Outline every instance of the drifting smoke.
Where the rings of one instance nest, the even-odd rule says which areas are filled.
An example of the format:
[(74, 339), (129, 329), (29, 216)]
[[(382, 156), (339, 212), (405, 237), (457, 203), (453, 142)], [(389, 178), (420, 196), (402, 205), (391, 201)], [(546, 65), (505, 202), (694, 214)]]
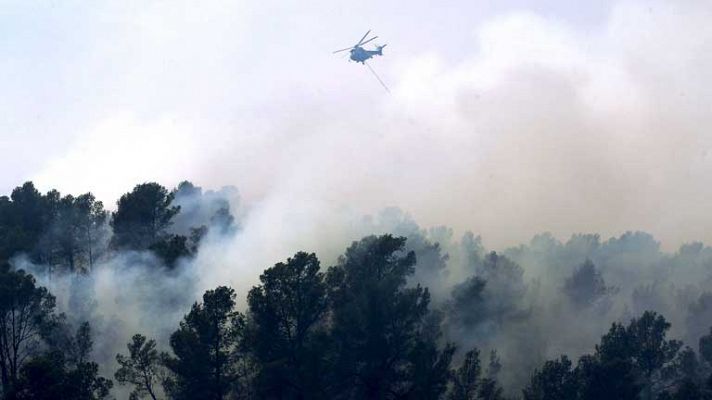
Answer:
[[(207, 235), (194, 259), (181, 263), (171, 276), (154, 276), (157, 260), (145, 253), (119, 254), (103, 262), (90, 277), (43, 281), (68, 305), (75, 293), (86, 293), (86, 316), (107, 341), (95, 346), (109, 372), (113, 356), (136, 330), (163, 340), (203, 290), (224, 284), (236, 288), (241, 302), (261, 271), (301, 250), (316, 251), (325, 266), (333, 263), (351, 241), (372, 233), (390, 232), (406, 236), (420, 260), (414, 280), (431, 287), (436, 305), (451, 312), (445, 317), (448, 339), (463, 345), (498, 350), (502, 358), (504, 384), (516, 389), (545, 358), (587, 353), (613, 321), (626, 320), (646, 309), (658, 310), (673, 322), (674, 335), (692, 344), (709, 327), (696, 324), (712, 315), (712, 295), (708, 291), (712, 250), (695, 241), (710, 241), (712, 186), (704, 184), (712, 172), (710, 155), (712, 35), (710, 2), (628, 2), (617, 3), (604, 23), (583, 29), (537, 14), (516, 12), (488, 21), (478, 28), (470, 49), (456, 61), (432, 51), (383, 62), (380, 68), (394, 95), (384, 96), (350, 66), (280, 47), (281, 57), (295, 60), (295, 72), (247, 66), (246, 60), (229, 55), (243, 52), (217, 37), (259, 37), (264, 27), (248, 25), (233, 29), (227, 21), (238, 11), (251, 15), (272, 11), (273, 5), (215, 13), (205, 12), (189, 23), (191, 33), (206, 36), (186, 41), (178, 28), (167, 39), (155, 33), (167, 27), (149, 24), (131, 25), (131, 39), (141, 38), (142, 46), (128, 42), (121, 51), (143, 59), (151, 74), (120, 83), (130, 88), (117, 96), (122, 107), (137, 95), (130, 89), (159, 74), (152, 67), (181, 46), (187, 47), (178, 60), (189, 62), (194, 51), (213, 39), (226, 65), (246, 67), (248, 79), (222, 70), (211, 80), (217, 58), (198, 51), (208, 59), (160, 78), (160, 85), (173, 86), (185, 72), (201, 78), (169, 93), (187, 104), (195, 95), (202, 107), (189, 110), (172, 102), (153, 117), (146, 117), (145, 109), (98, 116), (76, 141), (83, 144), (54, 160), (34, 180), (70, 193), (96, 189), (99, 198), (115, 198), (133, 183), (146, 179), (176, 184), (187, 175), (206, 185), (235, 184), (246, 201), (232, 210), (238, 218), (238, 232)], [(182, 233), (221, 208), (211, 201), (194, 207), (189, 199), (176, 199), (186, 208), (173, 228)], [(249, 105), (231, 96), (251, 94), (238, 89), (249, 80), (268, 82)], [(572, 300), (578, 280), (603, 286), (581, 288), (592, 297)], [(168, 13), (167, 28), (186, 23), (186, 14)], [(458, 302), (456, 293), (479, 292), (477, 303)], [(216, 116), (205, 109), (224, 96), (229, 100)], [(577, 279), (572, 274), (588, 259), (596, 266)], [(413, 219), (394, 209), (377, 214), (391, 204), (409, 212)], [(162, 15), (165, 7), (158, 6), (146, 18)], [(166, 43), (170, 45), (154, 54), (145, 50)], [(230, 95), (216, 89), (232, 78), (237, 82), (225, 86)], [(135, 154), (127, 173), (125, 154)], [(135, 16), (119, 17), (119, 27)], [(499, 260), (489, 258), (489, 250), (497, 250)], [(475, 305), (482, 315), (466, 314)], [(99, 173), (84, 174), (88, 164)], [(269, 13), (277, 22), (288, 17)]]
[[(281, 8), (269, 2), (238, 9), (218, 5), (204, 6), (191, 19), (169, 5), (152, 7), (144, 17), (153, 25), (132, 24), (135, 10), (118, 13), (109, 37), (124, 35), (122, 54), (141, 59), (147, 74), (125, 67), (137, 79), (121, 82), (120, 100), (138, 97), (144, 80), (156, 79), (154, 86), (170, 88), (163, 97), (157, 94), (135, 105), (137, 111), (106, 111), (77, 138), (77, 146), (51, 161), (33, 180), (41, 185), (75, 193), (91, 190), (106, 202), (137, 182), (149, 179), (173, 186), (186, 177), (215, 188), (228, 183), (239, 187), (245, 199), (259, 209), (244, 228), (247, 234), (262, 235), (266, 227), (293, 221), (289, 229), (271, 230), (269, 241), (309, 245), (326, 225), (329, 238), (351, 219), (340, 215), (344, 209), (355, 215), (370, 214), (392, 204), (407, 210), (425, 225), (447, 224), (459, 232), (474, 228), (495, 246), (523, 243), (538, 232), (549, 231), (561, 240), (574, 232), (594, 231), (610, 237), (634, 228), (653, 233), (670, 251), (683, 242), (710, 239), (705, 206), (712, 193), (704, 182), (711, 172), (708, 100), (712, 86), (709, 80), (712, 7), (706, 1), (662, 2), (632, 2), (613, 5), (605, 21), (577, 28), (553, 17), (514, 11), (473, 26), (474, 38), (463, 32), (457, 58), (411, 43), (409, 31), (380, 33), (395, 40), (393, 53), (378, 60), (380, 70), (393, 89), (393, 96), (383, 95), (365, 71), (319, 50), (335, 45), (330, 17), (319, 18), (326, 25), (279, 38), (283, 46), (234, 38), (267, 38), (272, 25), (234, 23), (264, 14), (288, 27), (293, 22), (292, 5)], [(160, 66), (177, 56), (176, 66), (159, 77)], [(112, 46), (101, 42), (96, 56), (109, 57)], [(246, 49), (269, 51), (269, 57), (252, 57)], [(273, 60), (289, 60), (289, 67)], [(209, 54), (201, 47), (211, 42)]]
[[(496, 350), (502, 362), (500, 382), (514, 394), (526, 383), (532, 371), (544, 361), (565, 354), (576, 357), (590, 352), (612, 322), (625, 322), (647, 310), (653, 310), (667, 316), (673, 325), (672, 336), (694, 344), (709, 330), (709, 319), (712, 314), (712, 249), (699, 243), (684, 245), (674, 253), (663, 252), (655, 239), (647, 233), (631, 232), (604, 241), (598, 234), (577, 234), (562, 243), (548, 234), (536, 235), (529, 243), (492, 252), (484, 246), (480, 237), (468, 232), (458, 239), (447, 226), (423, 229), (407, 214), (396, 208), (387, 208), (374, 217), (354, 218), (349, 231), (353, 241), (367, 234), (393, 233), (407, 237), (407, 250), (416, 252), (417, 264), (411, 283), (428, 287), (433, 296), (432, 311), (441, 322), (444, 333), (443, 341), (456, 343), (461, 357), (465, 350), (476, 347), (485, 354)], [(150, 252), (117, 252), (105, 257), (89, 275), (61, 274), (48, 275), (46, 266), (31, 265), (23, 256), (13, 259), (14, 266), (32, 271), (59, 298), (59, 307), (74, 325), (89, 320), (96, 334), (94, 357), (108, 376), (116, 369), (114, 357), (134, 333), (139, 332), (158, 339), (164, 347), (180, 320), (204, 290), (226, 283), (238, 288), (240, 308), (245, 309), (244, 296), (257, 279), (246, 268), (236, 280), (234, 269), (224, 267), (215, 262), (221, 250), (230, 249), (243, 238), (244, 231), (222, 230), (222, 222), (196, 212), (191, 222), (183, 215), (187, 227), (213, 221), (196, 257), (183, 259), (170, 271)], [(197, 190), (180, 200), (200, 210), (228, 201), (215, 193), (236, 193), (230, 189), (203, 194)], [(322, 257), (330, 266), (349, 243), (350, 239), (341, 242), (341, 249), (327, 247)], [(260, 265), (261, 270), (270, 266), (275, 262)]]

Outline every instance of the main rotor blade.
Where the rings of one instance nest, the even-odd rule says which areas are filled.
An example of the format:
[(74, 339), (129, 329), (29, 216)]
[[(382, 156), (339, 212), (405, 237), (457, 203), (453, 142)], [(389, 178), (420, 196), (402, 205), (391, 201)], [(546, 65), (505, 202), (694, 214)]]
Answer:
[(378, 36), (374, 36), (374, 37), (363, 42), (358, 45), (361, 46), (366, 44), (377, 38), (378, 38)]
[(367, 37), (371, 30), (369, 29), (366, 33), (360, 40), (356, 45), (357, 46), (361, 45), (361, 42)]
[(341, 52), (348, 50), (350, 50), (354, 47), (349, 47), (347, 48), (346, 48), (339, 50), (333, 52), (333, 54)]

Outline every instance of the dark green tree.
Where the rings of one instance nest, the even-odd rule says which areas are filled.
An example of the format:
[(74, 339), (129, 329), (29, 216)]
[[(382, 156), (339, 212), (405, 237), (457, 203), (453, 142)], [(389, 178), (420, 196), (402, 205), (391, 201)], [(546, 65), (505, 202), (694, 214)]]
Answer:
[(564, 292), (575, 307), (582, 308), (590, 306), (602, 299), (605, 296), (614, 290), (606, 285), (600, 273), (590, 259), (588, 259), (575, 270), (571, 277), (567, 278), (564, 287)]
[(613, 324), (609, 332), (601, 338), (601, 343), (596, 350), (601, 361), (605, 363), (616, 359), (627, 360), (631, 362), (640, 382), (643, 386), (642, 396), (644, 400), (651, 400), (658, 394), (667, 383), (664, 370), (673, 363), (683, 343), (676, 340), (669, 340), (665, 337), (671, 325), (663, 317), (651, 311), (646, 311), (640, 318), (634, 319), (625, 328), (619, 324)]
[(42, 335), (47, 325), (53, 321), (55, 305), (55, 299), (46, 288), (37, 286), (34, 277), (22, 270), (13, 271), (7, 263), (0, 265), (0, 381), (5, 393), (13, 392), (18, 379), (20, 370), (29, 358), (37, 354)]
[(546, 361), (540, 370), (535, 371), (528, 386), (523, 391), (523, 396), (524, 400), (568, 400), (576, 398), (579, 384), (575, 373), (572, 367), (572, 363), (566, 356), (562, 356), (557, 360), (552, 360)]
[(699, 352), (702, 359), (712, 367), (712, 328), (710, 328), (708, 335), (702, 336), (699, 340)]
[(602, 360), (598, 355), (586, 355), (580, 358), (576, 370), (576, 374), (578, 378), (578, 385), (579, 399), (584, 400), (633, 400), (638, 399), (641, 387), (636, 376), (632, 360), (624, 358), (615, 358)]
[(410, 382), (406, 395), (407, 399), (437, 400), (442, 398), (450, 382), (451, 372), (450, 367), (456, 348), (454, 344), (446, 343), (441, 350), (438, 345), (439, 339), (441, 335), (439, 327), (441, 322), (441, 317), (436, 313), (426, 316), (424, 328), (411, 352), (406, 373), (406, 380)]
[(712, 398), (712, 394), (706, 388), (704, 376), (705, 370), (704, 366), (698, 358), (696, 353), (689, 347), (685, 347), (677, 356), (675, 362), (663, 371), (665, 379), (669, 382), (667, 386), (657, 398), (683, 399), (698, 400), (705, 398)]
[(53, 351), (31, 359), (21, 367), (20, 378), (13, 390), (5, 393), (5, 399), (50, 400), (56, 399), (59, 396), (67, 396), (65, 361), (64, 357), (62, 353)]
[(78, 217), (74, 203), (74, 197), (70, 195), (62, 198), (58, 191), (52, 190), (45, 195), (45, 200), (49, 207), (49, 222), (47, 228), (43, 233), (36, 247), (36, 248), (43, 256), (42, 262), (49, 264), (51, 267), (56, 266), (64, 266), (71, 271), (73, 271), (78, 260), (80, 251), (78, 241), (78, 236), (75, 228)]
[(164, 238), (173, 218), (179, 211), (180, 207), (172, 205), (174, 194), (169, 192), (162, 186), (156, 183), (145, 183), (135, 186), (132, 192), (124, 194), (117, 203), (117, 210), (112, 215), (111, 223), (114, 233), (111, 242), (112, 247), (116, 249), (145, 250)]
[(476, 263), (471, 266), (475, 274), (453, 288), (451, 294), (451, 298), (447, 305), (447, 324), (450, 330), (462, 334), (471, 334), (473, 330), (484, 324), (489, 325), (488, 329), (499, 328), (508, 321), (515, 321), (523, 319), (528, 313), (522, 300), (526, 292), (527, 287), (523, 279), (523, 268), (505, 256), (492, 252), (481, 258), (472, 254), (471, 262)]
[(203, 303), (196, 302), (180, 324), (180, 328), (170, 336), (170, 345), (174, 355), (165, 357), (165, 365), (172, 374), (166, 382), (166, 390), (173, 399), (200, 399), (219, 400), (239, 394), (240, 362), (238, 345), (241, 334), (244, 330), (244, 317), (235, 310), (235, 293), (233, 289), (222, 286), (208, 291), (203, 296)]
[(190, 231), (190, 236), (188, 242), (188, 249), (191, 255), (196, 255), (198, 251), (200, 244), (207, 234), (208, 232), (208, 227), (204, 225), (200, 225), (202, 226), (191, 228)]
[(156, 342), (153, 340), (147, 340), (145, 336), (137, 334), (132, 337), (132, 341), (127, 344), (128, 351), (128, 355), (116, 354), (116, 360), (120, 367), (114, 375), (116, 380), (121, 384), (129, 384), (135, 389), (130, 393), (131, 399), (142, 399), (148, 396), (153, 400), (157, 400), (157, 393), (162, 375), (162, 361), (160, 355), (156, 349)]
[[(55, 399), (60, 398), (70, 400), (99, 400), (107, 397), (113, 385), (112, 381), (103, 377), (98, 374), (98, 364), (89, 360), (89, 355), (92, 349), (91, 331), (88, 323), (82, 323), (74, 335), (65, 340), (52, 341), (47, 351), (29, 360), (20, 370), (20, 377), (14, 393), (9, 397), (17, 400)], [(54, 326), (53, 333), (61, 335), (69, 328), (65, 325), (61, 324)]]
[(710, 328), (710, 332), (706, 335), (701, 337), (699, 340), (699, 351), (702, 367), (703, 381), (702, 385), (709, 398), (712, 398), (712, 328)]
[(410, 366), (408, 370), (408, 375), (409, 387), (405, 398), (411, 399), (434, 400), (442, 399), (442, 394), (446, 392), (449, 381), (450, 373), (450, 365), (455, 348), (453, 344), (446, 344), (444, 349), (439, 349), (434, 343), (423, 341), (416, 348), (410, 358)]
[(484, 279), (477, 276), (468, 277), (466, 281), (459, 284), (454, 287), (451, 294), (451, 300), (448, 304), (447, 308), (448, 314), (448, 322), (457, 328), (468, 331), (475, 327), (489, 317), (485, 303), (485, 295), (484, 290), (487, 283)]
[(422, 345), (422, 340), (430, 340), (423, 334), (430, 296), (427, 290), (419, 286), (407, 287), (405, 282), (412, 273), (416, 258), (413, 252), (405, 252), (405, 238), (397, 238), (389, 235), (367, 237), (349, 247), (336, 266), (330, 268), (327, 275), (332, 311), (332, 337), (335, 346), (333, 386), (339, 389), (332, 398), (354, 398), (387, 399), (403, 396), (412, 391), (414, 383), (410, 381), (408, 372), (413, 366), (412, 356), (416, 348)]
[(179, 259), (193, 255), (188, 245), (188, 240), (185, 236), (169, 234), (149, 247), (158, 257), (162, 259), (169, 268), (175, 267)]
[(499, 400), (503, 399), (503, 390), (497, 383), (496, 378), (501, 367), (496, 351), (492, 351), (490, 355), (489, 365), (485, 374), (481, 365), (479, 354), (479, 350), (473, 349), (465, 354), (460, 366), (452, 372), (450, 389), (447, 396), (447, 400)]
[(709, 396), (704, 394), (702, 388), (696, 383), (688, 379), (684, 379), (671, 393), (666, 392), (657, 397), (657, 399), (662, 400), (670, 399), (671, 400), (706, 400), (710, 398)]
[(5, 262), (14, 254), (13, 241), (15, 235), (16, 235), (14, 223), (13, 203), (8, 196), (0, 196), (0, 263)]
[(7, 260), (12, 256), (19, 253), (26, 253), (33, 262), (54, 266), (60, 265), (72, 270), (80, 266), (85, 269), (90, 269), (96, 253), (100, 252), (106, 230), (105, 226), (106, 216), (102, 203), (95, 200), (94, 196), (89, 193), (76, 197), (69, 195), (62, 198), (58, 191), (52, 190), (42, 196), (30, 181), (21, 186), (15, 189), (10, 197), (0, 197), (0, 260)]
[(497, 351), (493, 350), (490, 353), (490, 357), (487, 370), (487, 374), (482, 378), (479, 390), (479, 400), (504, 400), (503, 389), (497, 382), (497, 378), (502, 367)]
[(448, 400), (477, 400), (479, 395), (482, 370), (479, 355), (479, 350), (473, 349), (466, 353), (460, 366), (452, 373), (452, 385), (448, 394)]
[(328, 372), (325, 365), (329, 347), (326, 332), (326, 320), (328, 309), (327, 290), (317, 257), (312, 253), (299, 252), (285, 263), (279, 263), (265, 271), (260, 277), (261, 284), (253, 288), (248, 294), (249, 320), (246, 341), (258, 369), (255, 381), (259, 395), (269, 398), (292, 399), (311, 399), (324, 398)]
[(80, 243), (86, 258), (86, 263), (88, 271), (92, 269), (97, 259), (102, 253), (104, 249), (104, 241), (107, 235), (107, 222), (108, 212), (105, 210), (102, 202), (95, 199), (94, 195), (89, 193), (76, 197), (75, 206), (78, 210), (79, 217), (78, 221), (77, 234)]
[(103, 241), (106, 234), (106, 226), (107, 212), (103, 209), (103, 205), (100, 201), (96, 201), (93, 195), (89, 193), (76, 197), (69, 195), (60, 198), (58, 192), (54, 191), (47, 194), (47, 202), (52, 205), (52, 222), (40, 241), (41, 248), (51, 264), (64, 266), (71, 271), (81, 270), (86, 271), (91, 270), (98, 254), (102, 253)]
[(52, 211), (47, 197), (43, 196), (35, 187), (32, 182), (27, 182), (12, 191), (10, 198), (4, 197), (0, 198), (0, 262), (9, 260), (14, 254), (25, 253), (29, 255), (34, 262), (47, 262), (46, 258), (39, 250), (38, 245), (42, 236), (49, 226), (52, 219)]

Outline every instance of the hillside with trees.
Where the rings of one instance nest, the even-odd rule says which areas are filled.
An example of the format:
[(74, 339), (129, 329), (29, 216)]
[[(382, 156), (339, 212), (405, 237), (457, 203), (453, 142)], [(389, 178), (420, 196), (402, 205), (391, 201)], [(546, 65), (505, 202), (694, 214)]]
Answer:
[[(648, 234), (633, 231), (605, 241), (595, 234), (574, 235), (564, 243), (545, 233), (522, 245), (497, 251), (486, 250), (481, 238), (466, 232), (459, 241), (447, 227), (423, 229), (401, 210), (388, 209), (358, 228), (368, 233), (343, 245), (345, 249), (333, 263), (320, 260), (315, 249), (304, 249), (270, 266), (261, 266), (258, 281), (247, 293), (238, 293), (228, 282), (195, 295), (195, 258), (220, 246), (204, 247), (204, 243), (219, 237), (223, 244), (241, 235), (240, 211), (235, 209), (235, 190), (205, 191), (187, 181), (170, 190), (154, 182), (138, 184), (109, 209), (90, 193), (74, 196), (51, 190), (43, 194), (29, 181), (0, 199), (0, 381), (3, 399), (310, 399), (585, 400), (604, 399), (681, 400), (712, 399), (712, 250), (696, 242), (670, 255)], [(117, 309), (105, 308), (104, 277), (108, 270), (117, 289), (107, 296)]]

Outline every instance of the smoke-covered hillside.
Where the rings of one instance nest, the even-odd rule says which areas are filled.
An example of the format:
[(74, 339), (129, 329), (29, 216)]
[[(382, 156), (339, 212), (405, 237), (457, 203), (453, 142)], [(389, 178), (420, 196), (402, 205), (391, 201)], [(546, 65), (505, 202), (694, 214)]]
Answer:
[[(52, 190), (42, 193), (28, 182), (0, 200), (0, 294), (0, 361), (3, 395), (9, 399), (67, 398), (260, 398), (499, 399), (708, 398), (712, 392), (712, 250), (701, 243), (687, 243), (673, 253), (661, 251), (661, 244), (645, 232), (629, 232), (607, 239), (595, 234), (575, 234), (562, 242), (548, 233), (535, 236), (529, 243), (502, 249), (488, 248), (486, 239), (469, 232), (456, 234), (446, 226), (424, 228), (398, 208), (388, 208), (373, 216), (349, 216), (349, 226), (312, 237), (313, 248), (295, 248), (283, 254), (293, 244), (279, 244), (240, 228), (260, 211), (258, 205), (242, 205), (237, 189), (204, 190), (187, 181), (170, 190), (156, 183), (139, 184), (108, 207), (89, 194), (69, 195)], [(278, 220), (273, 230), (301, 229)], [(235, 264), (228, 261), (236, 248), (243, 253)], [(245, 260), (270, 260), (258, 265), (245, 265)]]
[(712, 400), (712, 184), (712, 23), (712, 0), (601, 0), (395, 1), (373, 0), (40, 1), (0, 0), (0, 400), (57, 399), (339, 399)]

